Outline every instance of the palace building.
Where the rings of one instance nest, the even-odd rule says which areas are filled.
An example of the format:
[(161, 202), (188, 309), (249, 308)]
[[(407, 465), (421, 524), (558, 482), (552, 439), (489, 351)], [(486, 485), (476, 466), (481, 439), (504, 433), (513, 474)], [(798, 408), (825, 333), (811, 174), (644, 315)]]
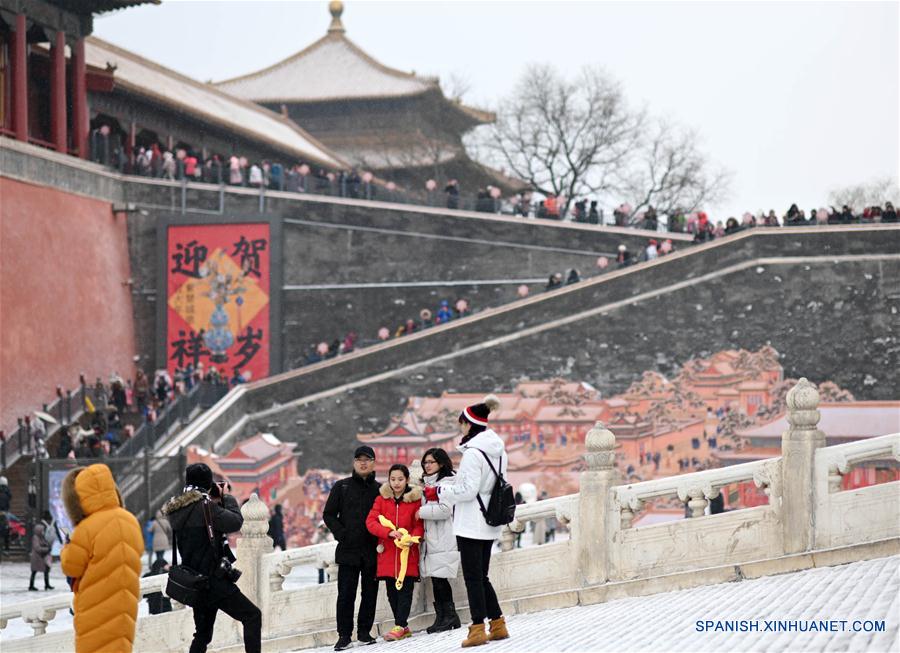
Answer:
[(463, 135), (475, 127), (493, 122), (495, 115), (445, 96), (438, 79), (393, 69), (377, 61), (348, 38), (342, 20), (343, 2), (333, 1), (329, 7), (333, 19), (325, 36), (299, 52), (262, 70), (216, 83), (217, 87), (235, 97), (252, 101), (289, 117), (342, 158), (361, 170), (366, 170), (413, 191), (422, 189), (426, 180), (435, 178), (439, 183), (455, 177), (465, 192), (492, 184), (507, 192), (521, 188), (522, 184), (474, 161), (468, 156), (462, 142)]

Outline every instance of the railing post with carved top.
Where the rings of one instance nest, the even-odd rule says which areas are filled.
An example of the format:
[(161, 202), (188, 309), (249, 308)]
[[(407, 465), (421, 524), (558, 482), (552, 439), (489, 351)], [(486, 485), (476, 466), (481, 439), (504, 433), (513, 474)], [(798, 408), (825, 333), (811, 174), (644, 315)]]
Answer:
[(578, 516), (573, 525), (573, 537), (577, 551), (577, 575), (584, 584), (589, 585), (607, 582), (609, 575), (609, 549), (613, 527), (612, 520), (620, 517), (611, 510), (611, 488), (620, 482), (619, 475), (614, 468), (615, 436), (599, 420), (588, 433), (585, 440), (586, 452), (584, 456), (587, 469), (581, 473), (578, 512)]
[(254, 492), (250, 498), (240, 509), (244, 520), (241, 530), (241, 537), (237, 544), (236, 559), (235, 566), (243, 572), (237, 584), (243, 594), (262, 610), (263, 622), (263, 633), (268, 632), (270, 616), (267, 609), (269, 601), (269, 580), (264, 576), (263, 555), (273, 552), (273, 541), (267, 534), (268, 530), (269, 510)]
[(825, 446), (825, 436), (817, 427), (820, 417), (818, 409), (819, 395), (816, 387), (805, 378), (801, 378), (795, 387), (789, 391), (786, 398), (789, 428), (782, 434), (782, 511), (781, 518), (784, 549), (787, 554), (811, 550), (814, 546), (815, 522), (815, 460), (816, 450)]

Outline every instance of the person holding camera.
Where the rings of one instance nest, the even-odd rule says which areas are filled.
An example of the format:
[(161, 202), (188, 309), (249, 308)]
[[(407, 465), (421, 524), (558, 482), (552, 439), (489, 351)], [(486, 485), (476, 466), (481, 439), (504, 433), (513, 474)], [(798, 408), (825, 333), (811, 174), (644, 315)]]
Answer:
[(214, 483), (211, 469), (204, 463), (194, 463), (186, 468), (186, 482), (183, 492), (166, 503), (162, 511), (169, 519), (173, 532), (174, 543), (183, 566), (205, 576), (208, 582), (193, 609), (195, 631), (189, 651), (193, 653), (205, 653), (212, 638), (217, 611), (221, 610), (243, 625), (245, 652), (259, 653), (261, 649), (261, 610), (242, 594), (236, 584), (241, 572), (231, 565), (236, 560), (227, 543), (226, 535), (240, 530), (243, 520), (237, 501), (232, 495), (226, 493), (227, 485), (223, 483)]

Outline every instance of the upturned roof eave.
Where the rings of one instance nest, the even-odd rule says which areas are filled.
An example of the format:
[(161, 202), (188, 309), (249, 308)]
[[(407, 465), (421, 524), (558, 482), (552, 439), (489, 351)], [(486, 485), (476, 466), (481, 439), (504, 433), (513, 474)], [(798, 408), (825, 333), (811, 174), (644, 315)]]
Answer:
[(260, 70), (213, 83), (215, 87), (220, 87), (227, 92), (227, 87), (235, 83), (249, 80), (262, 78), (276, 70), (290, 65), (302, 59), (326, 43), (333, 41), (343, 41), (349, 49), (366, 62), (382, 72), (398, 79), (417, 82), (422, 85), (422, 89), (390, 94), (377, 95), (369, 97), (349, 95), (318, 99), (312, 98), (271, 98), (267, 99), (259, 97), (247, 98), (254, 102), (307, 103), (353, 99), (383, 99), (393, 97), (404, 97), (422, 94), (438, 86), (436, 78), (426, 78), (392, 68), (383, 64), (372, 57), (350, 39), (342, 32), (330, 32), (300, 51), (280, 61)]
[(163, 105), (172, 107), (189, 115), (202, 116), (210, 122), (228, 129), (251, 141), (263, 143), (277, 151), (292, 153), (329, 168), (348, 168), (349, 164), (317, 139), (301, 128), (297, 123), (251, 101), (242, 99), (220, 90), (209, 84), (204, 83), (148, 60), (135, 53), (93, 36), (86, 38), (100, 49), (107, 50), (182, 82), (264, 115), (283, 124), (328, 156), (330, 160), (321, 157), (314, 153), (292, 147), (288, 148), (276, 139), (269, 138), (261, 133), (246, 129), (240, 123), (223, 120), (218, 116), (195, 106), (180, 102), (168, 95), (156, 93), (145, 86), (133, 83), (113, 75), (114, 85)]

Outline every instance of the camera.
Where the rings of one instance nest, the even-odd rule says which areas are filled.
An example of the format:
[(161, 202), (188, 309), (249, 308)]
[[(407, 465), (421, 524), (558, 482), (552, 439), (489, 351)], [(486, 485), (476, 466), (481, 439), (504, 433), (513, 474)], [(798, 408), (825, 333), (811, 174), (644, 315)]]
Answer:
[(242, 574), (240, 570), (234, 567), (230, 561), (226, 558), (221, 558), (218, 566), (215, 571), (215, 576), (222, 579), (235, 583), (238, 581)]

